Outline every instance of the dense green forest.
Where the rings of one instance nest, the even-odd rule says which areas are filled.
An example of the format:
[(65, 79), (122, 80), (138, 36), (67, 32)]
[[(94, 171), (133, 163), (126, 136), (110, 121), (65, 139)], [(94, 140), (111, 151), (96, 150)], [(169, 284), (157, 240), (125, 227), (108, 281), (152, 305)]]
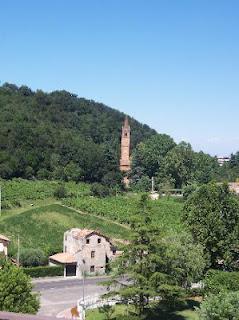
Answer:
[[(26, 86), (17, 87), (16, 85), (6, 83), (0, 87), (0, 108), (1, 112), (0, 137), (0, 177), (7, 179), (15, 177), (46, 179), (59, 179), (91, 182), (104, 180), (113, 175), (120, 180), (118, 170), (121, 127), (124, 120), (125, 114), (91, 100), (87, 100), (65, 91), (57, 91), (48, 93), (38, 90), (34, 92)], [(131, 118), (130, 123), (132, 130), (132, 150), (140, 142), (157, 132)]]
[[(4, 179), (21, 178), (29, 179), (95, 182), (99, 182), (109, 187), (122, 183), (122, 177), (119, 168), (121, 126), (125, 118), (125, 114), (99, 103), (79, 97), (66, 91), (55, 91), (47, 94), (39, 89), (35, 92), (25, 86), (18, 87), (13, 84), (6, 83), (0, 87), (0, 177)], [(203, 184), (213, 180), (218, 181), (235, 181), (239, 176), (239, 152), (231, 156), (231, 161), (220, 168), (216, 158), (202, 152), (194, 152), (190, 144), (183, 142), (176, 144), (171, 137), (165, 134), (160, 134), (130, 117), (131, 137), (132, 170), (129, 174), (131, 181), (131, 187), (135, 190), (144, 191), (150, 189), (150, 179), (154, 175), (157, 188), (181, 188), (189, 184)]]

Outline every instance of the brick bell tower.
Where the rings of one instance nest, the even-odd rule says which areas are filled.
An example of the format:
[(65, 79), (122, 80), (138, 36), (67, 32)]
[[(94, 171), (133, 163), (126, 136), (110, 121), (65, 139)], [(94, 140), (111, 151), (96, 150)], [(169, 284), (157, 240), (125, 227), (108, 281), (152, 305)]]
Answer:
[(127, 172), (131, 170), (130, 153), (130, 128), (128, 120), (128, 119), (127, 115), (125, 118), (124, 125), (122, 126), (121, 145), (121, 150), (120, 167), (120, 171), (125, 172)]

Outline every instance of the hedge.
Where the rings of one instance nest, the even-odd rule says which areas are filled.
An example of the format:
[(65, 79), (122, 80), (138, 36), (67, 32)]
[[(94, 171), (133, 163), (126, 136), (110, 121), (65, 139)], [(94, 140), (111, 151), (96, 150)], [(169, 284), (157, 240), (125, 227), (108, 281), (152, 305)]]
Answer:
[(209, 270), (206, 275), (204, 282), (205, 295), (210, 293), (215, 294), (221, 293), (219, 292), (223, 291), (239, 291), (239, 272), (232, 272), (213, 270)]
[(32, 267), (22, 268), (25, 273), (33, 278), (46, 277), (63, 276), (64, 274), (64, 267), (62, 266), (40, 266), (36, 267)]

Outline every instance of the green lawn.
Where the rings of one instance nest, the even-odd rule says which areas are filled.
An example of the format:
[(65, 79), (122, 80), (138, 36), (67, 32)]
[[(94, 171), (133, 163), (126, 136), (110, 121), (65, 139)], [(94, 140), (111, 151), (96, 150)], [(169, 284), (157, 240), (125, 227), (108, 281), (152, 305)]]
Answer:
[[(189, 308), (181, 311), (168, 311), (168, 312), (160, 310), (148, 313), (148, 316), (146, 316), (145, 320), (198, 320), (199, 318), (197, 312), (192, 309)], [(112, 320), (118, 320), (125, 319), (130, 320), (130, 311), (130, 307), (128, 313), (126, 307), (123, 305), (118, 305), (114, 307), (114, 312), (112, 316)], [(105, 315), (99, 312), (97, 308), (93, 310), (89, 310), (86, 314), (86, 320), (106, 320)], [(128, 314), (128, 317), (125, 316)], [(136, 319), (132, 317), (134, 320)]]
[(49, 253), (57, 252), (62, 250), (63, 234), (67, 229), (74, 227), (95, 229), (112, 238), (121, 239), (130, 239), (130, 230), (113, 222), (105, 220), (99, 217), (92, 216), (89, 214), (82, 214), (72, 209), (67, 208), (57, 204), (53, 204), (47, 206), (31, 209), (15, 215), (3, 216), (0, 220), (0, 233), (7, 235), (12, 240), (11, 244), (10, 251), (15, 252), (16, 248), (17, 235), (19, 234), (21, 247), (30, 248), (41, 248), (44, 252)]

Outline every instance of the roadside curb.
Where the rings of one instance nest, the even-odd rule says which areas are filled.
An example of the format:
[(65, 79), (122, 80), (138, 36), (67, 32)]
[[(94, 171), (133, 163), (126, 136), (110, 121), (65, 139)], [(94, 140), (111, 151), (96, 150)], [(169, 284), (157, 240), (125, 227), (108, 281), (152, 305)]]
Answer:
[[(62, 277), (48, 277), (36, 278), (32, 278), (32, 283), (42, 283), (46, 282), (46, 283), (50, 282), (67, 281), (72, 281), (72, 280), (76, 281), (76, 282), (80, 280), (80, 281), (84, 279), (83, 278), (71, 277), (66, 277), (60, 276)], [(102, 281), (106, 280), (112, 277), (110, 276), (94, 276), (90, 277), (86, 277), (85, 280), (103, 279), (102, 280)]]

